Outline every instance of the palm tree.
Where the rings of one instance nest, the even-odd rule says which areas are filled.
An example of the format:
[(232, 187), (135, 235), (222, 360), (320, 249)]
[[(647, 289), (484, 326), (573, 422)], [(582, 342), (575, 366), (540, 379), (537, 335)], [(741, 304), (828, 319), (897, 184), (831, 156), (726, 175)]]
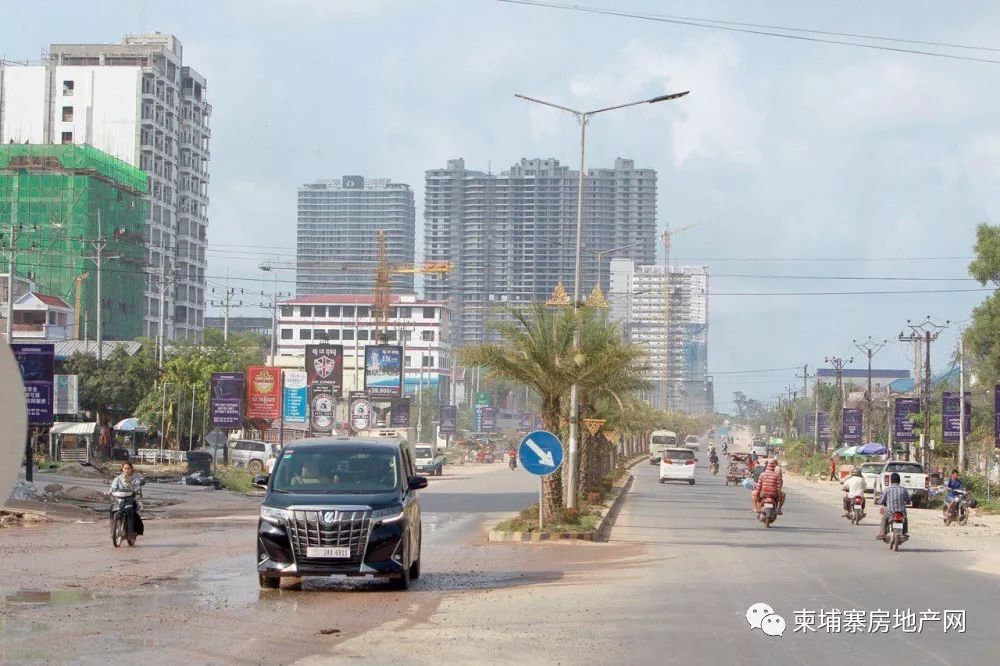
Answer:
[[(540, 411), (545, 428), (556, 433), (560, 431), (564, 403), (574, 381), (578, 382), (583, 395), (611, 397), (620, 403), (623, 395), (646, 386), (643, 378), (643, 353), (638, 347), (623, 343), (618, 328), (602, 316), (586, 310), (574, 311), (568, 308), (550, 309), (540, 303), (524, 310), (508, 309), (509, 319), (492, 322), (490, 327), (498, 334), (499, 342), (474, 345), (460, 350), (458, 357), (463, 365), (484, 367), (491, 378), (502, 379), (526, 385), (536, 393), (541, 403)], [(543, 478), (544, 511), (551, 516), (561, 510), (563, 495), (561, 474), (553, 474)], [(581, 344), (579, 350), (573, 346), (574, 329), (578, 324), (581, 331)]]

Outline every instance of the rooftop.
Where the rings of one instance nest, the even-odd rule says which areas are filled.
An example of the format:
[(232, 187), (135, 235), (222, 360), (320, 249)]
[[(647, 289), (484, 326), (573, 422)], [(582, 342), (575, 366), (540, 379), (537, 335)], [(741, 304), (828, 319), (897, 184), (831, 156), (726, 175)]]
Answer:
[(41, 171), (62, 171), (67, 173), (97, 177), (142, 195), (148, 194), (148, 178), (145, 172), (90, 145), (64, 144), (28, 144), (9, 143), (0, 145), (0, 172), (14, 170)]
[[(299, 304), (306, 305), (312, 304), (325, 305), (374, 305), (374, 295), (368, 294), (347, 295), (343, 294), (319, 294), (300, 296), (279, 302), (280, 305), (295, 305)], [(390, 303), (400, 305), (411, 305), (444, 306), (446, 302), (418, 299), (414, 294), (390, 294)]]

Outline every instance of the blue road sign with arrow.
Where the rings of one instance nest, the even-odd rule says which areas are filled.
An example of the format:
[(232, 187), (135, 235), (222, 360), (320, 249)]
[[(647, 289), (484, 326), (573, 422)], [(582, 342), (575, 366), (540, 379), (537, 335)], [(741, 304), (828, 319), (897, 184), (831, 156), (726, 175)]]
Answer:
[(547, 431), (534, 431), (525, 436), (519, 445), (518, 458), (523, 468), (530, 473), (537, 476), (546, 476), (558, 470), (563, 460), (563, 447), (557, 436)]

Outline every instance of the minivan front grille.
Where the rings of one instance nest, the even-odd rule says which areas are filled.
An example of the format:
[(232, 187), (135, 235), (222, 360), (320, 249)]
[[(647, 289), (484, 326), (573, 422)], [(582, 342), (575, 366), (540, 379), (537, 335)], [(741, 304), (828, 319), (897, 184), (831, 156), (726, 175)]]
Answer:
[(308, 547), (349, 547), (351, 559), (338, 561), (360, 562), (363, 558), (368, 541), (371, 511), (366, 509), (352, 510), (320, 509), (318, 510), (293, 510), (293, 516), (289, 524), (291, 545), (297, 561), (307, 559), (306, 552)]

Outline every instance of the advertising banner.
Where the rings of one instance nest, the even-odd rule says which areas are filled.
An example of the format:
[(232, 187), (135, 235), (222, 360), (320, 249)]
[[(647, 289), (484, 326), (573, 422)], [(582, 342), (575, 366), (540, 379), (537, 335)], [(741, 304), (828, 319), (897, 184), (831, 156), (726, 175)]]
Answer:
[(307, 384), (311, 385), (317, 382), (322, 382), (333, 386), (334, 397), (338, 398), (342, 396), (343, 380), (343, 367), (344, 357), (342, 345), (319, 344), (310, 344), (305, 347), (305, 364), (307, 376)]
[(244, 373), (213, 373), (211, 377), (211, 420), (213, 428), (228, 429), (238, 429), (242, 427), (244, 384)]
[(54, 414), (67, 415), (74, 415), (79, 412), (78, 389), (78, 375), (54, 375)]
[(307, 394), (306, 371), (284, 370), (284, 385), (282, 405), (283, 421), (297, 423), (306, 423), (308, 398)]
[(450, 435), (455, 433), (457, 425), (457, 407), (453, 405), (442, 405), (440, 408), (440, 415), (439, 432), (443, 435)]
[(818, 412), (818, 417), (819, 441), (822, 443), (827, 444), (831, 441), (832, 433), (826, 412)]
[(917, 398), (895, 397), (894, 414), (894, 429), (893, 438), (894, 442), (913, 442), (917, 441), (917, 436), (913, 430), (913, 424), (909, 417), (920, 412), (920, 399)]
[(522, 412), (520, 419), (520, 426), (522, 430), (528, 430), (532, 429), (534, 420), (532, 415), (528, 412)]
[[(958, 443), (961, 437), (960, 428), (960, 423), (962, 415), (958, 392), (942, 392), (942, 442), (947, 443)], [(964, 416), (965, 424), (964, 431), (967, 435), (971, 430), (971, 413), (972, 409), (970, 392), (965, 392), (965, 409)]]
[(401, 397), (403, 352), (401, 346), (393, 345), (370, 345), (365, 347), (365, 390), (369, 397), (373, 398), (394, 397)]
[(844, 444), (859, 444), (862, 442), (863, 420), (861, 409), (847, 408), (842, 409), (842, 423), (841, 442)]
[(309, 402), (310, 430), (313, 435), (326, 435), (331, 433), (334, 425), (336, 400), (334, 396), (334, 389), (332, 384), (321, 382), (315, 382), (310, 384), (308, 388), (309, 396)]
[(357, 434), (372, 427), (373, 421), (373, 411), (371, 403), (368, 398), (366, 393), (362, 392), (351, 392), (350, 396), (349, 413), (349, 425), (351, 430)]
[(497, 409), (493, 407), (483, 406), (479, 407), (480, 413), (480, 432), (492, 432), (496, 430), (497, 426)]
[(401, 398), (391, 401), (391, 412), (390, 427), (410, 427), (410, 420), (411, 403), (410, 398)]
[(274, 420), (279, 418), (281, 413), (280, 374), (280, 368), (265, 366), (252, 366), (247, 368), (246, 391), (246, 416), (250, 419), (257, 419)]
[(19, 366), (24, 387), (29, 425), (43, 425), (53, 423), (54, 346), (49, 344), (12, 343), (10, 347)]

